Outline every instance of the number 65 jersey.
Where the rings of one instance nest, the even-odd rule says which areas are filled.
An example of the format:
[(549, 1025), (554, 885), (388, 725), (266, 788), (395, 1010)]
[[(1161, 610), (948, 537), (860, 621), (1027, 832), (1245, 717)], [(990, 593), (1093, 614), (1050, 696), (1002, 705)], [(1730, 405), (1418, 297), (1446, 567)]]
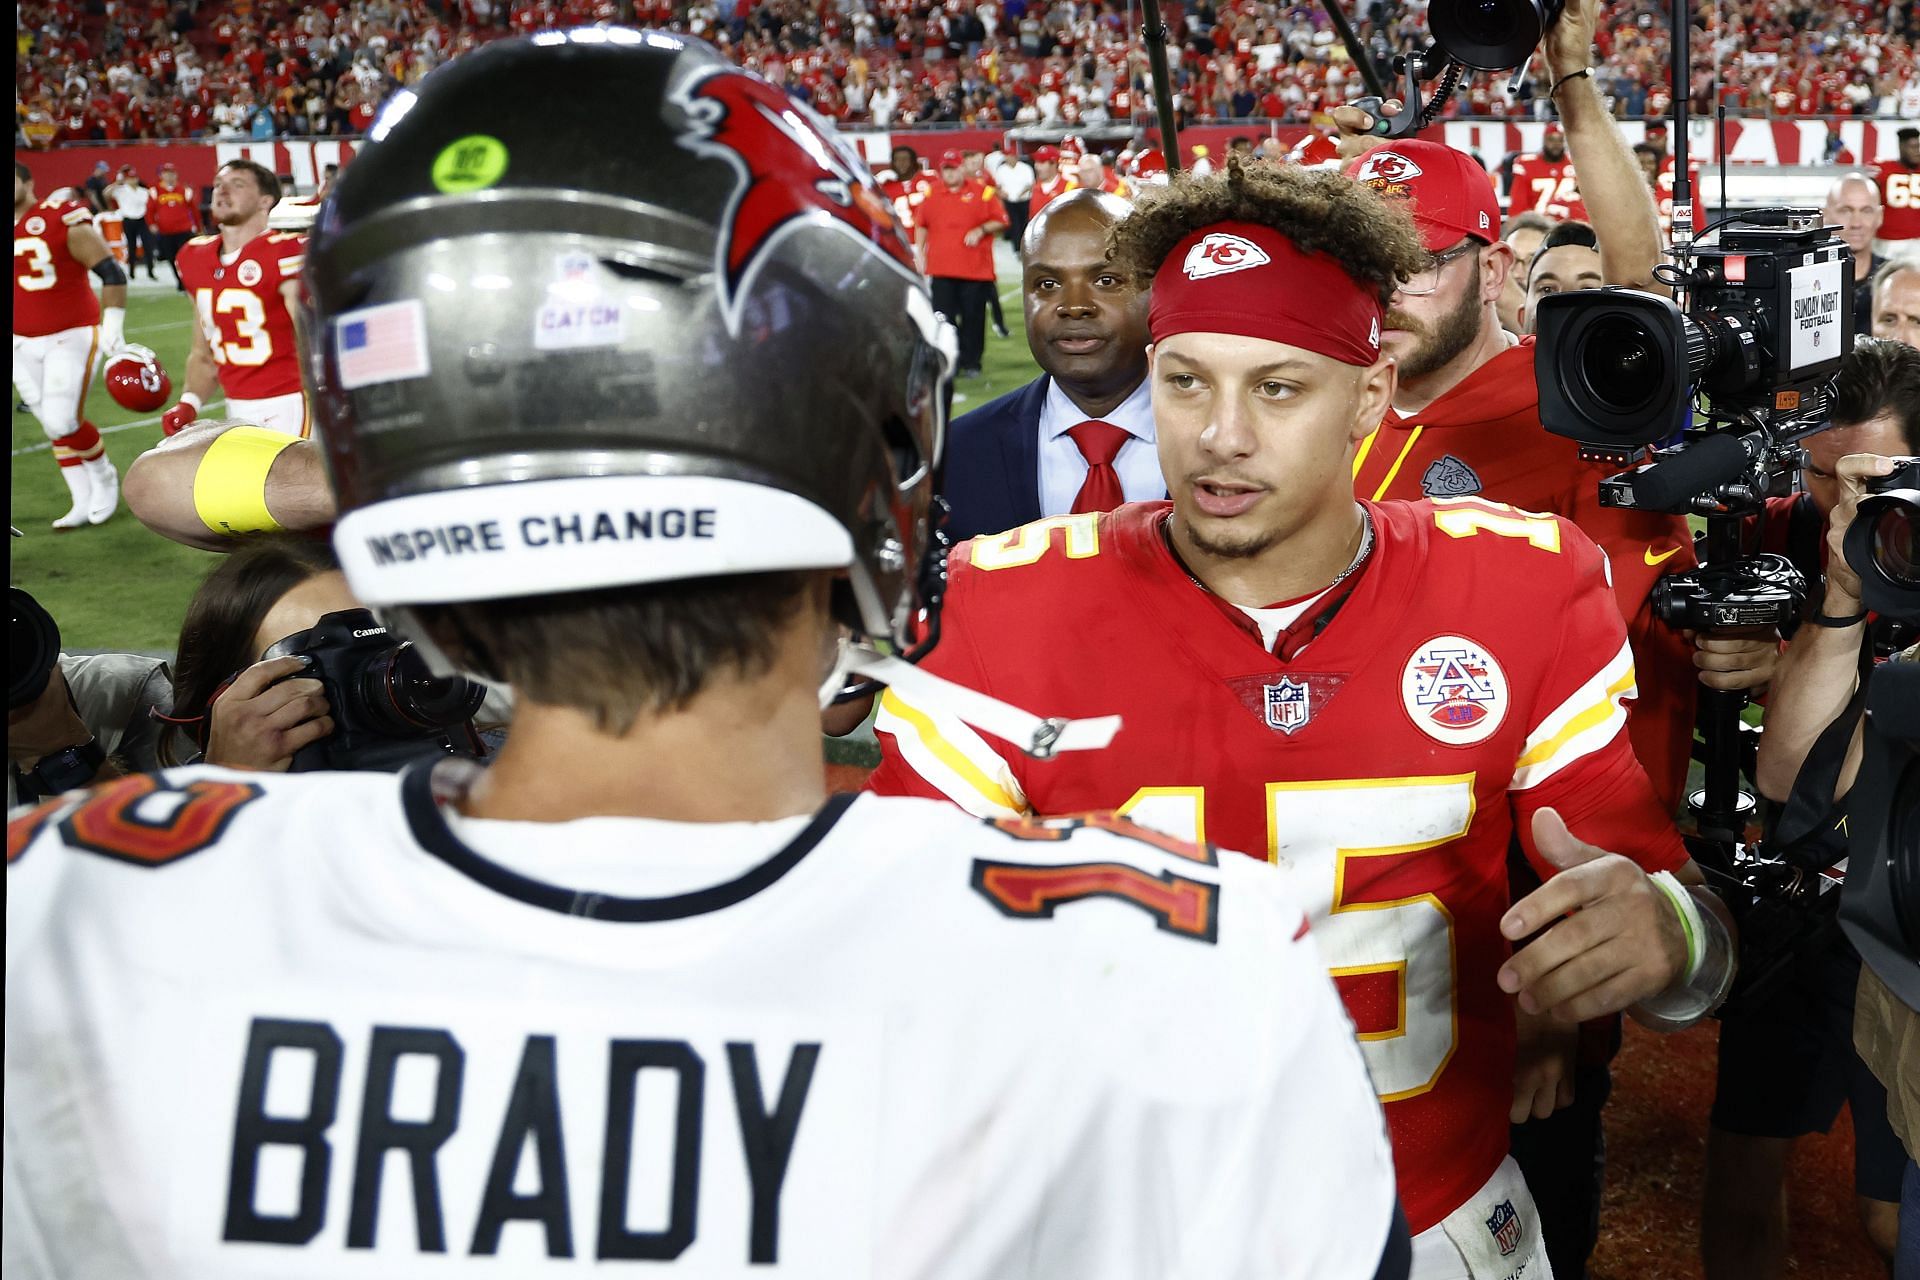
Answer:
[(1387, 1116), (1410, 1229), (1431, 1227), (1483, 1186), (1506, 1154), (1514, 1049), (1514, 1009), (1494, 976), (1511, 950), (1497, 926), (1510, 901), (1506, 852), (1516, 830), (1543, 875), (1553, 874), (1531, 849), (1531, 812), (1551, 805), (1581, 838), (1658, 870), (1681, 867), (1687, 855), (1627, 744), (1622, 703), (1636, 687), (1623, 627), (1597, 548), (1568, 521), (1470, 500), (1367, 505), (1376, 542), (1349, 597), (1320, 634), (1285, 662), (1266, 649), (1246, 616), (1196, 585), (1163, 537), (1170, 503), (1132, 504), (1109, 514), (1056, 517), (955, 549), (939, 644), (923, 665), (963, 685), (1062, 717), (1120, 713), (1123, 725), (1110, 748), (1037, 761), (889, 690), (876, 721), (884, 757), (869, 786), (878, 792), (942, 796), (982, 816), (1118, 810), (1149, 826), (1273, 860), (1292, 876), (1353, 1022)]
[(687, 824), (605, 816), (554, 823), (467, 820), (447, 801), (463, 781), (458, 765), (404, 774), (249, 774), (204, 767), (130, 778), (41, 807), (8, 826), (4, 1269), (26, 1280), (363, 1280), (480, 1274), (532, 1279), (585, 1274), (884, 1280), (1360, 1280), (1406, 1253), (1384, 1125), (1342, 1010), (1287, 886), (1261, 868), (1110, 819), (994, 827), (930, 801), (846, 796), (780, 822)]

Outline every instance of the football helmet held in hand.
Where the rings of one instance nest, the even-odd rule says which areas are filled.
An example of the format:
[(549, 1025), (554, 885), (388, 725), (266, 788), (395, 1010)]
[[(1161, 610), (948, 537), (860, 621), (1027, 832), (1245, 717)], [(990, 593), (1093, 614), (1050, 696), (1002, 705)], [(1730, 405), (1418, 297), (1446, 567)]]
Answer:
[(137, 412), (152, 412), (160, 408), (171, 394), (172, 386), (170, 378), (155, 353), (149, 348), (135, 344), (127, 344), (107, 364), (103, 376), (107, 391), (121, 407)]

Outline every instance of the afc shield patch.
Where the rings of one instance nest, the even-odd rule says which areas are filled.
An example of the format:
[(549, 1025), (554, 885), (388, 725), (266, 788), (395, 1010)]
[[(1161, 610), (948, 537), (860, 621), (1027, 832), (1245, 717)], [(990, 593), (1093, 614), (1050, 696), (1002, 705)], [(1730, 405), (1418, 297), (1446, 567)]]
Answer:
[(1284, 676), (1278, 683), (1264, 686), (1265, 721), (1270, 727), (1290, 735), (1308, 722), (1312, 713), (1311, 696), (1308, 684)]
[(1406, 661), (1402, 675), (1402, 705), (1413, 724), (1432, 739), (1451, 745), (1471, 745), (1488, 739), (1503, 723), (1510, 699), (1507, 681), (1497, 661), (1486, 649), (1465, 637), (1438, 636), (1420, 645)]
[(1431, 463), (1423, 474), (1421, 483), (1424, 495), (1434, 498), (1449, 498), (1470, 496), (1481, 492), (1483, 487), (1480, 477), (1463, 461), (1449, 454), (1445, 455)]
[(1500, 1202), (1485, 1222), (1503, 1258), (1512, 1255), (1521, 1242), (1522, 1223), (1510, 1199)]

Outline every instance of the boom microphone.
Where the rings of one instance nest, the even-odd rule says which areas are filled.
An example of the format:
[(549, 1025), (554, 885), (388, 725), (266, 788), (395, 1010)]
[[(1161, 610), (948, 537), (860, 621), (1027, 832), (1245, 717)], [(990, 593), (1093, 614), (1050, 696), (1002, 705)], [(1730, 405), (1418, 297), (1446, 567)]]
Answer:
[(1743, 436), (1711, 435), (1690, 444), (1685, 450), (1634, 473), (1630, 482), (1634, 508), (1661, 511), (1684, 510), (1689, 499), (1741, 479), (1768, 444), (1763, 432)]

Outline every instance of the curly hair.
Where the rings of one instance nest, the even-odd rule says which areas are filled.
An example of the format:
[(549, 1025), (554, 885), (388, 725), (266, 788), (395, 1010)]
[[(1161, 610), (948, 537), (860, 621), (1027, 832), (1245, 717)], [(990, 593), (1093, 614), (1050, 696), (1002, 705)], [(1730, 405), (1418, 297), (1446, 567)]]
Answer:
[(1428, 255), (1406, 210), (1338, 173), (1229, 157), (1225, 172), (1198, 179), (1182, 174), (1149, 203), (1144, 203), (1109, 232), (1108, 257), (1140, 287), (1147, 288), (1163, 262), (1181, 240), (1208, 225), (1231, 221), (1249, 222), (1277, 230), (1303, 251), (1327, 253), (1359, 284), (1374, 290), (1385, 307), (1400, 281), (1428, 265)]

